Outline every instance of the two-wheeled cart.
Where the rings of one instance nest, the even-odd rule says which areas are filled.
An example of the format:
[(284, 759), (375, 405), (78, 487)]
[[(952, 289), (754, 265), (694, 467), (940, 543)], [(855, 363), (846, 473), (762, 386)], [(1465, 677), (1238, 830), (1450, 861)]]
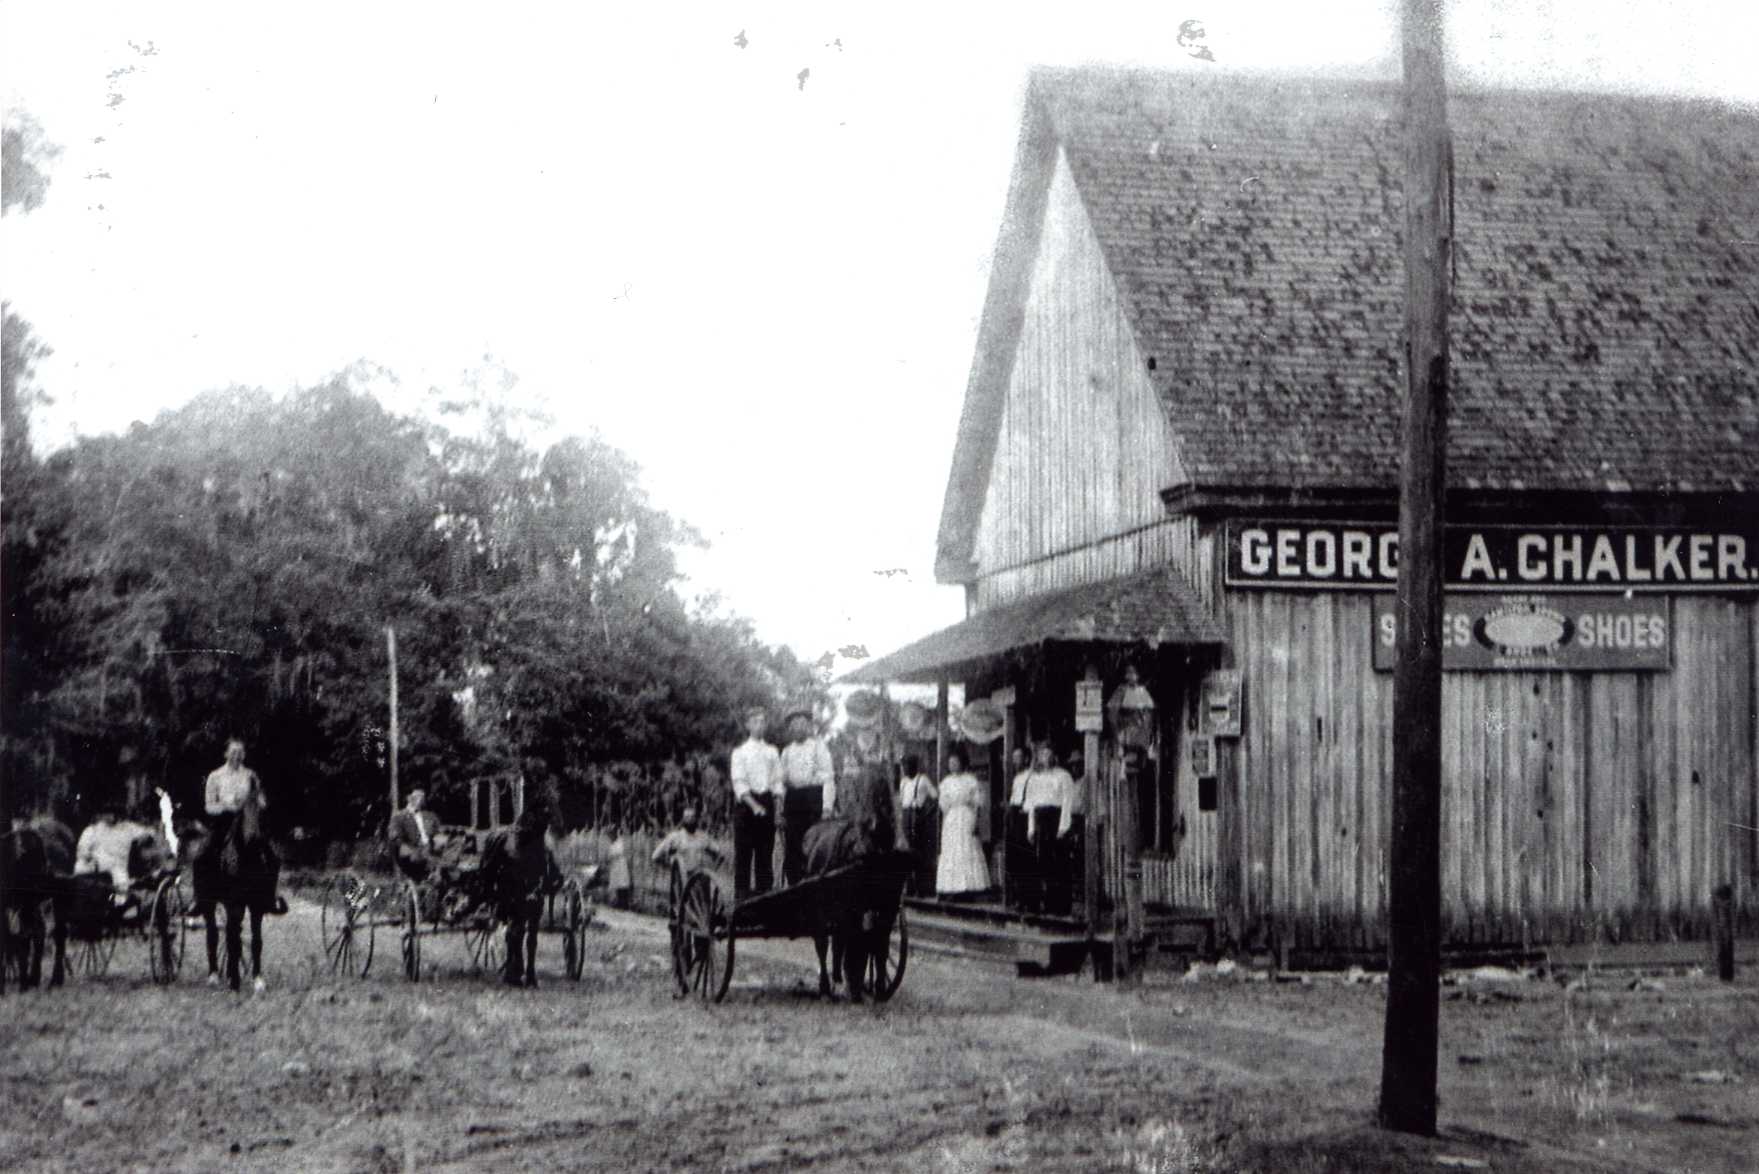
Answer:
[(717, 877), (702, 871), (687, 875), (674, 865), (668, 904), (674, 980), (679, 994), (720, 1003), (730, 985), (738, 939), (819, 937), (859, 941), (867, 958), (862, 974), (863, 993), (881, 1002), (889, 999), (901, 983), (908, 959), (908, 931), (903, 901), (904, 886), (913, 866), (909, 852), (893, 851), (867, 856), (853, 863), (769, 892), (729, 902)]

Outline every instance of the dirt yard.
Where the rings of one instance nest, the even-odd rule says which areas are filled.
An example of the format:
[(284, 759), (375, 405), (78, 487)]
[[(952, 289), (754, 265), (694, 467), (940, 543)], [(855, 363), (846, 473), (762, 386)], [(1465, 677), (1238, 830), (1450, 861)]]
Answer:
[(460, 939), (428, 948), (435, 980), (412, 986), (398, 973), (396, 931), (383, 932), (368, 980), (321, 978), (316, 907), (303, 901), (270, 928), (266, 994), (238, 996), (204, 986), (194, 937), (182, 983), (164, 990), (147, 983), (144, 946), (126, 942), (106, 978), (0, 1001), (0, 1165), (23, 1170), (878, 1170), (1381, 1171), (1431, 1169), (1745, 1171), (1759, 1169), (1759, 991), (1751, 970), (1732, 988), (1700, 976), (1592, 972), (1569, 988), (1556, 981), (1468, 980), (1444, 992), (1441, 1138), (1389, 1137), (1369, 1127), (1377, 1080), (1383, 988), (1334, 976), (1272, 983), (1229, 974), (1118, 991), (1073, 978), (1025, 980), (991, 968), (917, 952), (895, 1001), (879, 1009), (818, 1001), (809, 942), (742, 944), (731, 994), (719, 1007), (673, 1000), (662, 925), (625, 915), (591, 933), (584, 982), (563, 979), (558, 938), (540, 941), (541, 989), (512, 992), (470, 974)]

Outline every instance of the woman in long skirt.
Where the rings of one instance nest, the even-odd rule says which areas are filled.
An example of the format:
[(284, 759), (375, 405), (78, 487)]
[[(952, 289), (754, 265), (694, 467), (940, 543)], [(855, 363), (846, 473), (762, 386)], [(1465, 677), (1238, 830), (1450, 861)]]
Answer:
[(936, 880), (936, 891), (943, 896), (971, 895), (989, 889), (988, 869), (977, 833), (977, 823), (982, 801), (980, 784), (974, 776), (964, 770), (961, 757), (955, 753), (948, 755), (949, 774), (941, 781), (940, 804), (942, 812), (941, 845)]

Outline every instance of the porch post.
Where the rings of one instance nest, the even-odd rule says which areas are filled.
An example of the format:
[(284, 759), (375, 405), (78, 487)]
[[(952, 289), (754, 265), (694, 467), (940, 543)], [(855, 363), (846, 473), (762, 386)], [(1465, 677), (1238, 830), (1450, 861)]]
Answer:
[(947, 726), (949, 707), (949, 678), (942, 674), (937, 684), (936, 727), (936, 756), (935, 779), (944, 778), (946, 768), (947, 742)]

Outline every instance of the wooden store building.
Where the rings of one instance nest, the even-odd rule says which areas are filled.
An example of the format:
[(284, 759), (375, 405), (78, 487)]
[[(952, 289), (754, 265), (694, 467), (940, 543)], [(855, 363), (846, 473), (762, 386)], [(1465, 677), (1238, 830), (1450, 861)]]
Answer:
[[(1400, 97), (1396, 84), (1080, 70), (1033, 73), (939, 527), (937, 577), (965, 587), (968, 619), (861, 668), (856, 680), (955, 683), (1004, 707), (1006, 736), (985, 750), (999, 829), (1007, 751), (1030, 737), (1075, 750), (1096, 724), (1101, 761), (1090, 792), (1108, 902), (1140, 889), (1144, 908), (1209, 911), (1227, 942), (1301, 950), (1376, 950), (1385, 944), (1403, 306)], [(1714, 888), (1732, 884), (1742, 933), (1759, 930), (1759, 116), (1706, 102), (1531, 92), (1453, 92), (1455, 268), (1446, 543), (1442, 901), (1449, 945), (1689, 938), (1707, 933)], [(1113, 697), (1132, 666), (1153, 699), (1153, 744), (1128, 773), (1096, 696)]]

